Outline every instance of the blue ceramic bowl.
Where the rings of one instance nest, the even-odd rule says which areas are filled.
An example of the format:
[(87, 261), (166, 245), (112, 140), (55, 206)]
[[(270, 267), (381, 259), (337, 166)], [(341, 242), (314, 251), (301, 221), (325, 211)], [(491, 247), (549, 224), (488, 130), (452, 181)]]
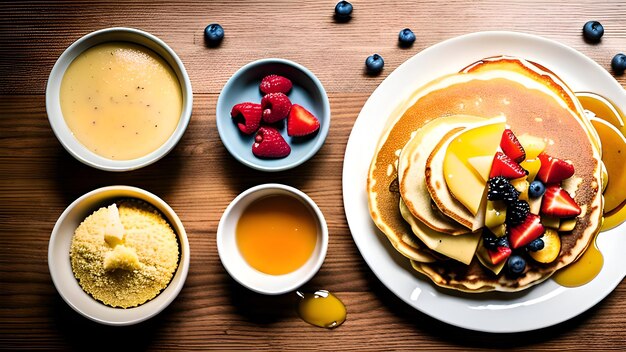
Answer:
[[(244, 164), (254, 169), (273, 172), (287, 170), (302, 164), (313, 156), (322, 146), (327, 136), (330, 125), (330, 106), (326, 91), (317, 77), (302, 65), (284, 59), (270, 58), (252, 62), (239, 69), (227, 82), (223, 88), (217, 101), (216, 118), (217, 128), (222, 142), (231, 155)], [(320, 129), (314, 134), (308, 137), (292, 138), (287, 135), (286, 123), (280, 124), (279, 130), (291, 148), (291, 152), (287, 157), (279, 159), (264, 159), (256, 157), (252, 152), (255, 134), (249, 135), (240, 132), (230, 114), (232, 107), (238, 103), (247, 102), (260, 103), (262, 98), (259, 86), (262, 78), (271, 74), (275, 74), (287, 77), (292, 81), (293, 87), (288, 96), (292, 103), (302, 105), (320, 120)]]

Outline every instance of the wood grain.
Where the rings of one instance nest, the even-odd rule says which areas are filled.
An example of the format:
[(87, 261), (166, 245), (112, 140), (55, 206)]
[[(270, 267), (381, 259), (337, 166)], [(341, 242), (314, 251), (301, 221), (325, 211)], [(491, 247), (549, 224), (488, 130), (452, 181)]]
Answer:
[[(517, 334), (483, 334), (449, 326), (410, 308), (382, 285), (362, 259), (352, 239), (343, 211), (341, 172), (346, 142), (360, 109), (377, 85), (405, 60), (433, 44), (458, 35), (483, 30), (512, 30), (541, 35), (577, 49), (610, 71), (610, 61), (615, 53), (626, 50), (626, 6), (623, 1), (588, 2), (584, 1), (395, 1), (353, 1), (355, 12), (350, 23), (336, 23), (332, 16), (335, 1), (198, 1), (159, 1), (91, 2), (73, 1), (0, 3), (0, 285), (0, 350), (80, 350), (118, 348), (123, 340), (138, 350), (252, 349), (257, 350), (480, 350), (484, 349), (541, 350), (626, 350), (626, 287), (622, 282), (604, 301), (572, 320), (540, 331)], [(84, 166), (65, 152), (50, 129), (45, 109), (45, 87), (52, 65), (66, 47), (81, 36), (94, 30), (114, 26), (137, 27), (159, 36), (177, 52), (187, 67), (194, 89), (194, 111), (190, 125), (178, 146), (164, 160), (143, 169), (126, 173), (108, 173)], [(115, 183), (141, 187), (163, 197), (178, 213), (188, 232), (191, 248), (191, 265), (186, 285), (177, 300), (158, 317), (133, 327), (115, 328), (94, 324), (75, 313), (58, 295), (50, 279), (47, 263), (48, 238), (57, 218), (68, 204), (90, 190)], [(348, 320), (341, 328), (330, 331), (315, 328), (300, 321), (293, 308), (294, 296), (267, 297), (255, 294), (236, 284), (223, 269), (216, 253), (215, 234), (222, 211), (241, 190), (264, 182), (280, 182), (300, 188), (318, 202), (329, 223), (330, 243), (326, 263), (306, 288), (325, 288), (337, 294), (348, 305)], [(313, 159), (293, 170), (270, 175), (252, 170), (237, 163), (222, 146), (215, 128), (215, 105), (222, 85), (244, 63), (266, 57), (289, 58), (310, 68), (326, 86), (331, 101), (333, 125), (325, 145)], [(215, 21), (225, 26), (226, 38), (219, 48), (206, 48), (202, 38), (204, 26)], [(591, 18), (602, 22), (606, 31), (600, 45), (586, 44), (581, 35), (582, 24)], [(365, 75), (363, 61), (374, 52), (382, 54), (386, 63), (383, 74), (373, 77)], [(414, 46), (406, 50), (397, 46), (397, 32), (411, 26), (419, 36)], [(615, 77), (622, 86), (626, 85), (625, 75)]]

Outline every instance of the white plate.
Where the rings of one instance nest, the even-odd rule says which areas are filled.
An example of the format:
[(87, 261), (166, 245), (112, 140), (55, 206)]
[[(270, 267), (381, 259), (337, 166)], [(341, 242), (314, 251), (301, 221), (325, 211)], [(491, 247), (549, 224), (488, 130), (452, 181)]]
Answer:
[(377, 142), (386, 122), (385, 117), (390, 116), (396, 107), (417, 88), (444, 74), (457, 72), (469, 64), (482, 58), (504, 54), (523, 57), (544, 65), (561, 77), (575, 91), (591, 91), (602, 95), (619, 104), (622, 110), (626, 112), (626, 92), (608, 72), (586, 56), (562, 44), (536, 36), (509, 32), (481, 32), (450, 39), (424, 50), (401, 65), (384, 80), (365, 103), (352, 130), (346, 149), (343, 170), (343, 198), (347, 220), (354, 240), (368, 265), (385, 286), (412, 307), (439, 320), (459, 327), (486, 332), (519, 332), (542, 328), (563, 322), (582, 313), (606, 297), (626, 277), (626, 247), (625, 224), (599, 235), (597, 243), (605, 261), (602, 270), (592, 282), (578, 288), (565, 288), (550, 280), (518, 293), (467, 294), (439, 288), (413, 271), (407, 259), (395, 251), (385, 236), (377, 228), (370, 218), (366, 192), (367, 173)]

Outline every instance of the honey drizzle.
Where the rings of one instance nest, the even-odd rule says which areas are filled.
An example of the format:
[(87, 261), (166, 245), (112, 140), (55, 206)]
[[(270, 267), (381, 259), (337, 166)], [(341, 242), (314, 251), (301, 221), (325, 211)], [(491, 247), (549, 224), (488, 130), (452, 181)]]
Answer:
[(300, 291), (296, 292), (299, 297), (297, 305), (297, 312), (301, 319), (308, 323), (322, 328), (333, 329), (339, 326), (345, 321), (347, 314), (345, 305), (333, 294), (325, 290), (319, 290), (313, 293), (304, 293)]

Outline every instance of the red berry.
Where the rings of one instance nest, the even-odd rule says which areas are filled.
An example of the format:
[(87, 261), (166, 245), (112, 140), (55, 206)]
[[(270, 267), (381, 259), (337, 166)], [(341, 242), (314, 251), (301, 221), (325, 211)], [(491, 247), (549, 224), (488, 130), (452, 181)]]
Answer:
[(487, 249), (490, 259), (493, 265), (496, 265), (500, 263), (510, 256), (512, 252), (511, 248), (503, 246), (499, 246), (495, 249)]
[(255, 156), (262, 158), (283, 158), (290, 154), (291, 150), (290, 146), (284, 139), (278, 130), (272, 127), (264, 126), (259, 128), (255, 137), (255, 141), (252, 147), (252, 151)]
[(558, 185), (552, 184), (547, 187), (542, 199), (541, 210), (540, 210), (542, 214), (559, 218), (565, 218), (577, 216), (581, 214), (581, 208), (567, 192)]
[(262, 113), (261, 105), (259, 104), (248, 102), (237, 104), (231, 109), (231, 116), (238, 127), (240, 131), (246, 134), (251, 134), (257, 131), (260, 125), (261, 119), (261, 111)]
[(305, 136), (310, 134), (318, 130), (320, 126), (320, 122), (313, 114), (303, 107), (297, 104), (293, 104), (289, 113), (287, 124), (287, 131), (289, 136)]
[(501, 152), (496, 152), (492, 165), (489, 178), (492, 178), (498, 176), (502, 176), (509, 179), (513, 179), (522, 177), (526, 175), (526, 171), (517, 163), (505, 154)]
[(510, 129), (505, 129), (501, 139), (500, 146), (504, 153), (505, 154), (516, 162), (520, 163), (525, 160), (526, 154), (523, 147), (517, 138)]
[(288, 78), (273, 74), (265, 77), (262, 80), (259, 87), (261, 91), (264, 95), (270, 93), (276, 93), (281, 92), (279, 93), (287, 94), (292, 88), (292, 82)]
[(261, 101), (262, 115), (262, 119), (267, 123), (274, 123), (283, 119), (288, 115), (292, 104), (287, 96), (283, 93), (269, 93), (263, 97)]
[(511, 227), (509, 231), (509, 240), (510, 244), (513, 249), (524, 247), (535, 239), (540, 237), (545, 231), (544, 227), (541, 223), (541, 218), (537, 215), (529, 213), (523, 223), (519, 225)]
[(574, 166), (566, 161), (550, 156), (544, 153), (540, 153), (538, 157), (541, 161), (541, 165), (536, 177), (546, 184), (553, 183), (560, 183), (561, 181), (570, 177), (574, 174)]

